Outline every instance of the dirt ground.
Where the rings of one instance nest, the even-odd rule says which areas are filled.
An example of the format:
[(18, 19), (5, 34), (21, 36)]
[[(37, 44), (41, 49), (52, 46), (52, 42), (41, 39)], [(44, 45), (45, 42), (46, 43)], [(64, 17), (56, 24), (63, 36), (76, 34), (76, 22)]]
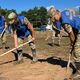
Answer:
[[(0, 80), (64, 80), (64, 78), (69, 77), (71, 74), (73, 70), (71, 67), (68, 71), (68, 75), (66, 75), (66, 68), (68, 60), (69, 50), (69, 46), (70, 42), (68, 37), (67, 37), (65, 32), (60, 33), (62, 34), (61, 45), (59, 46), (58, 47), (55, 43), (52, 47), (51, 44), (52, 41), (50, 37), (46, 42), (45, 39), (47, 34), (50, 34), (51, 36), (51, 33), (46, 31), (44, 32), (40, 32), (36, 31), (36, 39), (35, 43), (36, 43), (37, 52), (38, 62), (34, 64), (31, 64), (32, 58), (32, 56), (30, 48), (27, 44), (27, 46), (24, 46), (24, 62), (20, 64), (13, 64), (15, 63), (14, 59), (14, 55), (13, 53), (9, 53), (1, 57), (0, 58)], [(13, 38), (10, 36), (7, 37), (7, 38), (9, 46), (10, 46), (10, 49), (12, 49), (14, 47)], [(4, 51), (1, 48), (0, 50), (0, 55), (4, 53), (4, 52), (9, 50), (9, 49)], [(57, 43), (57, 40), (54, 41)]]

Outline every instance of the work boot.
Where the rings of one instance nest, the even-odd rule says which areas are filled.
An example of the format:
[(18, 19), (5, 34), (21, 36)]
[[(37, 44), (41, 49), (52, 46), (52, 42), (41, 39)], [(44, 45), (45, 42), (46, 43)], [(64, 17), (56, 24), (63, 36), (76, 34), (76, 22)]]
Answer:
[(36, 56), (36, 50), (35, 49), (33, 50), (32, 51), (33, 58), (32, 63), (36, 63), (38, 60)]
[(34, 55), (33, 53), (33, 62), (37, 62), (38, 60), (35, 53)]
[(80, 80), (80, 62), (75, 62), (76, 68), (77, 69), (76, 73), (72, 75), (72, 79), (75, 80)]
[(23, 57), (22, 50), (17, 50), (17, 54), (15, 56), (17, 62), (15, 63), (19, 63), (18, 64), (23, 62)]
[(31, 63), (36, 63), (38, 60), (36, 56), (34, 54), (33, 59)]
[(15, 57), (15, 61), (18, 61), (18, 54), (14, 52), (13, 52)]

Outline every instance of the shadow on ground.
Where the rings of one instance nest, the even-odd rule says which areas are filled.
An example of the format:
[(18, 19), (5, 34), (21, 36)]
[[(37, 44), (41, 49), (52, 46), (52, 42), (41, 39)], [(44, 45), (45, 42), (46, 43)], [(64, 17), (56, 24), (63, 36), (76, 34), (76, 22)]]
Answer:
[[(53, 56), (51, 57), (49, 57), (45, 59), (38, 59), (39, 62), (48, 62), (49, 64), (58, 65), (64, 68), (65, 67), (67, 66), (68, 62), (69, 61), (65, 61), (60, 58)], [(32, 60), (32, 56), (28, 55), (30, 54), (24, 53), (23, 52), (23, 57), (27, 57), (25, 58), (28, 59)], [(17, 60), (12, 60), (10, 61), (4, 62), (0, 64), (1, 65), (10, 63), (15, 61)], [(73, 70), (73, 73), (77, 72), (76, 71), (75, 67), (71, 64), (70, 63), (70, 68), (74, 69)], [(13, 52), (14, 54), (16, 53), (14, 52)]]

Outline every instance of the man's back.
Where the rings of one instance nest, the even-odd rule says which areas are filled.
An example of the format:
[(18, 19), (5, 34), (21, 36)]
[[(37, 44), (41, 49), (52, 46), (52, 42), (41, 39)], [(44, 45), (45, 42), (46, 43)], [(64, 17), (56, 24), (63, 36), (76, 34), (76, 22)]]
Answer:
[(4, 16), (0, 16), (0, 32), (1, 34), (4, 28)]

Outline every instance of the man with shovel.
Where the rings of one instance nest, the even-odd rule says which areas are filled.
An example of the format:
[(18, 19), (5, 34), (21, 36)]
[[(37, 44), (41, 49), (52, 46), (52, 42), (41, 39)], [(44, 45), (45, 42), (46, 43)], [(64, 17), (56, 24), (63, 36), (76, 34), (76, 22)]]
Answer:
[[(71, 9), (70, 10), (66, 10), (61, 12), (59, 12), (54, 8), (50, 8), (48, 13), (51, 15), (51, 20), (54, 22), (60, 21), (62, 25), (62, 26), (66, 32), (68, 32), (70, 38), (72, 50), (70, 51), (72, 51), (71, 54), (73, 51), (74, 55), (74, 61), (75, 59), (74, 63), (77, 71), (76, 72), (73, 76), (72, 75), (73, 80), (79, 80), (80, 78), (80, 18), (75, 16), (75, 11)], [(65, 80), (67, 80), (66, 78)], [(73, 30), (74, 29), (76, 30)]]
[[(33, 62), (37, 62), (36, 52), (36, 48), (34, 43), (35, 37), (35, 33), (32, 25), (28, 20), (26, 17), (22, 16), (17, 16), (17, 14), (13, 12), (12, 12), (8, 15), (9, 23), (11, 26), (12, 27), (14, 40), (15, 46), (17, 48), (19, 44), (20, 45), (22, 43), (23, 43), (24, 38), (27, 37), (28, 41), (31, 40), (33, 41), (29, 43), (30, 48), (31, 47), (33, 57), (33, 61), (31, 62), (35, 63)], [(16, 59), (19, 63), (23, 58), (22, 51), (22, 47), (21, 49), (17, 49), (17, 54), (16, 53), (17, 57)]]

